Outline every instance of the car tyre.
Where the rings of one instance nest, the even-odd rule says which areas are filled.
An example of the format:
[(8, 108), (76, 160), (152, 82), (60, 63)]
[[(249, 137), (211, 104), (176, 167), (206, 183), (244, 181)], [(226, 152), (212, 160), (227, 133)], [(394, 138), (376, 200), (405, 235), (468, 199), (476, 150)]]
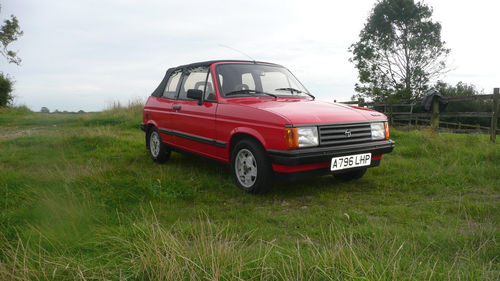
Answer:
[(148, 146), (151, 157), (155, 162), (162, 163), (166, 162), (169, 158), (171, 153), (170, 149), (164, 144), (161, 138), (161, 136), (157, 129), (153, 126), (148, 132), (148, 136), (147, 140), (148, 142)]
[(257, 141), (249, 139), (243, 139), (237, 143), (231, 153), (231, 167), (233, 178), (237, 185), (243, 190), (248, 193), (261, 194), (266, 192), (273, 186), (273, 173), (272, 166), (263, 147)]
[(333, 176), (338, 179), (347, 181), (351, 180), (360, 179), (366, 173), (367, 169), (368, 168), (363, 168), (361, 169), (357, 169), (348, 171), (338, 172), (333, 173)]

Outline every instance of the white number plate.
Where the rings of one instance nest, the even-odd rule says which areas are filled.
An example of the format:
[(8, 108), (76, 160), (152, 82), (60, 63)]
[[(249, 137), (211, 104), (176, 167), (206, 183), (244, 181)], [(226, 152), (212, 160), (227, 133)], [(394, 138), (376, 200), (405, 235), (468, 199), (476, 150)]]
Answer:
[(335, 171), (345, 169), (352, 168), (356, 167), (369, 166), (371, 162), (371, 153), (366, 153), (362, 154), (352, 155), (337, 157), (332, 158), (331, 165), (331, 171)]

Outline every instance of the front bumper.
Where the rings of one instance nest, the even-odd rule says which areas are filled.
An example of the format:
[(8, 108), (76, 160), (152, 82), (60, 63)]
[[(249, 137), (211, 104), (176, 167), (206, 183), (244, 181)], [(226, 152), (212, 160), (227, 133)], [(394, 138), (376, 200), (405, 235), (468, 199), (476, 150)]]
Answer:
[(140, 124), (140, 129), (144, 131), (145, 133), (146, 129), (145, 124), (143, 123)]
[(320, 147), (292, 150), (278, 150), (268, 149), (268, 153), (273, 164), (292, 166), (309, 164), (330, 162), (332, 157), (344, 156), (348, 155), (364, 153), (372, 153), (372, 155), (378, 155), (392, 152), (396, 143), (391, 140), (385, 140), (383, 141), (376, 141), (367, 143), (353, 144), (340, 146), (324, 147)]

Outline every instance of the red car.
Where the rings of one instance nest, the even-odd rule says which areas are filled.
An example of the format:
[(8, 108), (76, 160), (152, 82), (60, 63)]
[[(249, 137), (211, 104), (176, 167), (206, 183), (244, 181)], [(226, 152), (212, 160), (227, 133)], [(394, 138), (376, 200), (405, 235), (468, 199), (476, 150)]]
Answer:
[(316, 100), (288, 69), (276, 64), (251, 61), (208, 61), (170, 68), (160, 84), (148, 99), (144, 107), (142, 128), (146, 133), (146, 144), (154, 161), (163, 162), (168, 159), (172, 150), (186, 151), (230, 164), (235, 183), (242, 189), (251, 193), (264, 193), (271, 187), (275, 176), (293, 177), (327, 172), (340, 179), (360, 179), (369, 167), (378, 166), (383, 154), (393, 151), (394, 143), (390, 138), (386, 116), (373, 110)]

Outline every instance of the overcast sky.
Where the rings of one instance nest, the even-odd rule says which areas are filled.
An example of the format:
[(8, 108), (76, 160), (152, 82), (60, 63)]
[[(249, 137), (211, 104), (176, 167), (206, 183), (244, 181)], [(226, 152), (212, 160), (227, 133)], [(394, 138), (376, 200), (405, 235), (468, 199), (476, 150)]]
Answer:
[[(161, 80), (167, 68), (183, 64), (214, 59), (249, 59), (243, 55), (222, 45), (237, 49), (257, 60), (279, 63), (290, 69), (312, 93), (322, 100), (350, 100), (358, 74), (349, 60), (348, 47), (355, 42), (375, 2), (366, 0), (346, 1), (277, 1), (267, 0), (239, 1), (235, 0), (221, 1), (152, 1), (98, 0), (94, 1), (32, 0), (3, 0), (2, 4), (1, 19), (11, 14), (17, 16), (24, 34), (13, 46), (23, 61), (21, 66), (9, 65), (2, 59), (1, 70), (15, 78), (16, 104), (24, 104), (37, 111), (44, 105), (51, 110), (86, 111), (101, 110), (114, 101), (123, 103), (136, 98), (146, 99)], [(474, 84), (490, 94), (493, 87), (500, 87), (500, 0), (484, 1), (430, 0), (425, 2), (434, 8), (433, 19), (442, 23), (442, 37), (452, 51), (449, 61), (453, 70), (441, 79), (452, 84), (461, 81)]]

